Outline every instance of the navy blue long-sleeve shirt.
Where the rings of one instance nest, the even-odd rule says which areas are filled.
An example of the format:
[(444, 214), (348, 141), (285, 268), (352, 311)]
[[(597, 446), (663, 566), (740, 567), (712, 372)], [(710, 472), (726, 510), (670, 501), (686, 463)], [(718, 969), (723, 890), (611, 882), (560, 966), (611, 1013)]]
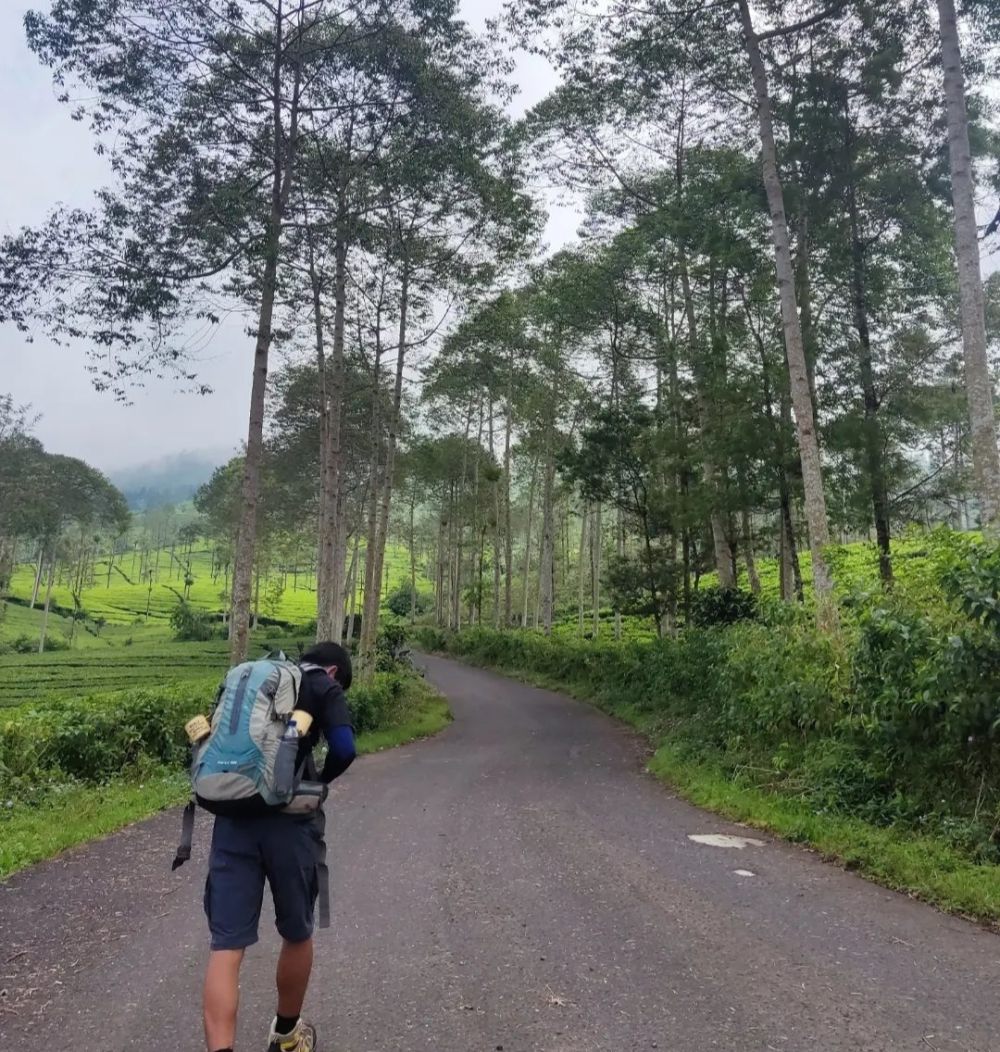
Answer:
[(305, 666), (297, 706), (313, 716), (313, 724), (301, 743), (299, 758), (300, 765), (317, 745), (321, 733), (329, 746), (320, 778), (323, 782), (329, 783), (344, 773), (356, 757), (356, 747), (351, 714), (343, 688), (321, 668)]

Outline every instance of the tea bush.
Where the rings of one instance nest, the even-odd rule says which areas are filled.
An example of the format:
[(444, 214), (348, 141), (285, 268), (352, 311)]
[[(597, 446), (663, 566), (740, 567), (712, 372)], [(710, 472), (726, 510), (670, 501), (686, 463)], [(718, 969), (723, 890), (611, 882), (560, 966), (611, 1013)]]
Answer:
[[(151, 766), (183, 767), (190, 756), (183, 725), (194, 715), (208, 712), (220, 681), (217, 675), (163, 687), (148, 687), (42, 704), (24, 704), (0, 714), (0, 799), (36, 800), (53, 787), (70, 782), (99, 784)], [(348, 695), (358, 733), (392, 727), (406, 718), (407, 695), (403, 676), (396, 674), (376, 674), (370, 681), (355, 686)]]

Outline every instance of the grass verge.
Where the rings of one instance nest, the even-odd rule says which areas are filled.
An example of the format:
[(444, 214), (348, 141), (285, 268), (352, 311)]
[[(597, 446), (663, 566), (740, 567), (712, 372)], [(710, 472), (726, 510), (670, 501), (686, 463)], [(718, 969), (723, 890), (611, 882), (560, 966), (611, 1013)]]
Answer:
[(423, 680), (414, 678), (408, 688), (415, 696), (404, 722), (390, 727), (368, 732), (357, 737), (358, 754), (363, 755), (392, 748), (435, 735), (448, 726), (453, 717), (446, 701)]
[[(585, 687), (558, 681), (554, 677), (499, 665), (487, 666), (514, 679), (568, 694), (597, 707), (644, 734), (655, 749), (647, 770), (695, 805), (816, 850), (825, 860), (838, 863), (881, 885), (1000, 930), (1000, 867), (972, 862), (953, 846), (935, 836), (919, 835), (905, 828), (875, 826), (859, 819), (816, 811), (799, 799), (740, 783), (703, 757), (694, 756), (668, 740), (664, 741), (657, 722), (625, 703), (613, 703)], [(479, 662), (446, 652), (445, 657), (475, 665)]]
[[(189, 794), (190, 784), (183, 772), (158, 768), (138, 779), (115, 781), (96, 786), (70, 785), (51, 791), (36, 806), (16, 803), (9, 807), (0, 799), (0, 881), (31, 864), (51, 857), (71, 847), (107, 835), (169, 807), (183, 803)], [(415, 677), (407, 683), (408, 702), (403, 720), (396, 725), (358, 735), (358, 753), (363, 755), (395, 747), (439, 733), (452, 721), (451, 712), (445, 700), (422, 679)]]

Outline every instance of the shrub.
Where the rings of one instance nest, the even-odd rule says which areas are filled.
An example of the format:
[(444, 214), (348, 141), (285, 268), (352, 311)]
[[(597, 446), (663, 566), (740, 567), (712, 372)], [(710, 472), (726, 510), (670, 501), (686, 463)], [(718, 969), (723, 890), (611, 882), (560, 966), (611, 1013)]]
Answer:
[(404, 582), (391, 592), (385, 601), (385, 607), (398, 617), (403, 618), (409, 617), (413, 614), (418, 615), (426, 612), (430, 607), (433, 601), (432, 597), (422, 592), (418, 589), (414, 590), (412, 582)]
[(143, 760), (178, 766), (187, 760), (188, 748), (183, 726), (191, 716), (209, 709), (217, 679), (171, 688), (124, 691), (60, 703), (19, 706), (0, 719), (0, 793), (22, 796), (41, 783), (73, 780), (97, 783), (119, 776)]
[(404, 678), (397, 674), (382, 672), (374, 675), (371, 679), (352, 688), (348, 696), (356, 732), (362, 733), (387, 727), (399, 723), (405, 714), (405, 701)]
[(700, 627), (735, 624), (740, 621), (756, 619), (758, 612), (757, 598), (751, 593), (735, 588), (724, 589), (717, 587), (708, 587), (700, 590), (693, 595), (691, 605), (691, 624)]
[(444, 652), (447, 648), (448, 634), (445, 630), (432, 626), (415, 626), (411, 633), (412, 638), (419, 648), (433, 652)]
[(186, 600), (180, 599), (171, 613), (170, 620), (171, 625), (174, 630), (174, 638), (178, 641), (201, 642), (209, 641), (217, 636), (217, 630), (210, 615), (194, 608)]
[(402, 623), (397, 621), (387, 620), (380, 626), (376, 642), (375, 665), (376, 671), (389, 672), (398, 669), (410, 652), (406, 644), (406, 631)]
[[(136, 770), (162, 765), (180, 768), (188, 764), (189, 748), (183, 725), (195, 714), (208, 712), (215, 698), (219, 680), (216, 675), (178, 685), (98, 694), (70, 701), (19, 705), (0, 714), (0, 798), (36, 799), (46, 788), (69, 782), (102, 783)], [(409, 698), (404, 674), (377, 673), (371, 680), (353, 687), (348, 696), (357, 732), (362, 733), (396, 725), (406, 718)]]

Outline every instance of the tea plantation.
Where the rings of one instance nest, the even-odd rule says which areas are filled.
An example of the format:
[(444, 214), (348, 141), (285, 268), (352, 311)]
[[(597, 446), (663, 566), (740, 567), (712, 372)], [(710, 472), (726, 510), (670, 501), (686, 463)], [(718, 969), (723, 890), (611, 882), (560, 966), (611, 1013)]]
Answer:
[[(98, 560), (94, 568), (93, 578), (80, 594), (81, 604), (91, 619), (103, 618), (108, 625), (132, 625), (167, 620), (185, 592), (191, 605), (199, 610), (217, 612), (225, 608), (230, 582), (224, 574), (213, 570), (211, 551), (207, 547), (194, 550), (182, 560), (165, 548), (150, 557), (147, 564), (153, 571), (153, 580), (143, 579), (143, 562), (131, 553), (116, 557), (110, 571), (106, 559)], [(289, 624), (304, 624), (315, 618), (316, 608), (315, 578), (312, 573), (286, 571), (263, 577), (260, 583), (258, 608), (261, 615), (269, 620)], [(386, 577), (382, 586), (390, 590), (410, 577), (409, 551), (399, 545), (388, 545), (386, 553)], [(22, 564), (13, 575), (10, 591), (11, 596), (23, 602), (30, 600), (34, 578), (34, 567)], [(68, 613), (75, 606), (69, 580), (57, 578), (52, 593), (53, 606)], [(184, 582), (189, 565), (191, 584), (187, 590)]]

